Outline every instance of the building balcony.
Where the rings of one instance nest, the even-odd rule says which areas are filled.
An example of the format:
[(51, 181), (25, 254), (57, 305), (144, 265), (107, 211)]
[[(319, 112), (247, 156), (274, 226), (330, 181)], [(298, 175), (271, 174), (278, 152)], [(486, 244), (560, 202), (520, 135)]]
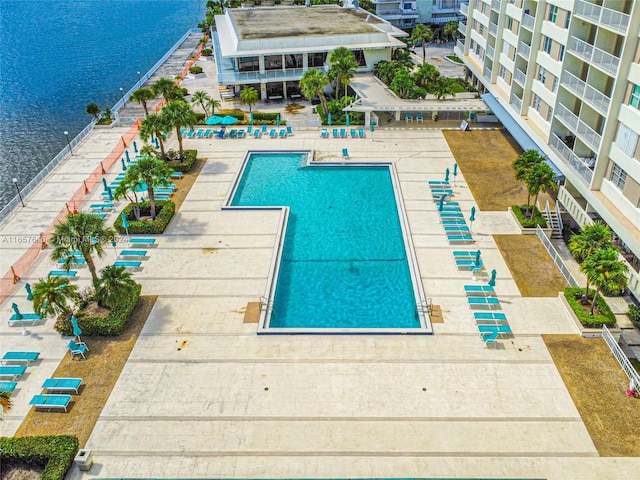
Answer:
[(581, 99), (585, 101), (605, 117), (607, 114), (611, 99), (590, 85), (567, 71), (562, 74), (562, 80), (561, 85)]
[(457, 40), (456, 45), (456, 49), (457, 47), (462, 55), (464, 54), (464, 42), (460, 40)]
[(528, 60), (530, 56), (531, 50), (531, 46), (521, 41), (519, 44), (518, 54), (519, 53), (525, 58)]
[(619, 58), (604, 51), (584, 41), (573, 36), (569, 38), (568, 47), (568, 51), (587, 62), (592, 64), (607, 73), (615, 75), (618, 69), (619, 63)]
[(514, 80), (523, 87), (525, 86), (526, 78), (526, 74), (522, 71), (520, 69), (516, 68), (514, 72)]
[(620, 33), (626, 34), (630, 20), (630, 15), (607, 8), (582, 0), (576, 0), (574, 8), (574, 15), (578, 18), (585, 19), (594, 24), (603, 26)]
[(458, 26), (458, 30), (462, 35), (466, 36), (467, 34), (467, 27), (466, 23), (462, 22), (459, 22)]
[(522, 19), (522, 26), (526, 28), (531, 31), (535, 30), (534, 29), (535, 21), (535, 17), (532, 16), (528, 14), (523, 14)]
[(555, 117), (561, 121), (587, 145), (595, 152), (599, 151), (601, 140), (601, 136), (585, 123), (581, 120), (561, 103), (558, 103), (556, 107)]
[(466, 17), (468, 17), (469, 8), (468, 4), (462, 3), (460, 6), (460, 13)]
[[(218, 73), (218, 80), (220, 84), (254, 83), (261, 81), (288, 81), (299, 80), (306, 69), (300, 68), (296, 69), (288, 69), (268, 70), (263, 73), (258, 71), (252, 72), (222, 71)], [(324, 71), (324, 67), (313, 67), (316, 69)]]
[(560, 137), (555, 134), (551, 134), (549, 144), (568, 166), (575, 170), (579, 177), (588, 188), (590, 184), (593, 176), (593, 171), (589, 168), (588, 164), (575, 154), (563, 141)]
[(497, 24), (492, 22), (489, 26), (489, 33), (497, 37), (497, 32), (498, 28)]
[(499, 0), (492, 0), (491, 3), (491, 7), (493, 10), (500, 11), (501, 1)]
[(520, 115), (522, 107), (522, 100), (514, 93), (512, 93), (510, 101), (510, 105), (512, 105), (517, 113), (519, 115)]
[(486, 54), (486, 56), (492, 60), (494, 59), (495, 51), (494, 47), (487, 45)]

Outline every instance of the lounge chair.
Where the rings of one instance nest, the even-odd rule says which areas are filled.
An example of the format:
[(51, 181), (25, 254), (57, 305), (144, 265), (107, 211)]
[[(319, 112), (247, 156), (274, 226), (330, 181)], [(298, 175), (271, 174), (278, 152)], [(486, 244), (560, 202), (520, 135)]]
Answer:
[(198, 138), (202, 138), (204, 134), (204, 130), (200, 129), (196, 132), (196, 133), (195, 137)]
[(448, 226), (461, 225), (466, 225), (466, 221), (463, 219), (443, 219), (445, 220), (441, 220), (442, 225)]
[(269, 133), (270, 138), (273, 139), (277, 138), (277, 131), (275, 129), (271, 129)]
[(147, 250), (143, 250), (125, 249), (120, 252), (119, 257), (146, 257), (147, 255)]
[(81, 384), (82, 380), (81, 378), (49, 378), (43, 383), (42, 388), (51, 391), (62, 391), (73, 392), (78, 395), (78, 390)]
[[(457, 259), (455, 260), (457, 268), (471, 268), (475, 265), (476, 265), (475, 259)], [(483, 263), (481, 259), (479, 263)]]
[(499, 331), (479, 331), (482, 340), (487, 346), (490, 344), (495, 344), (496, 341), (499, 335)]
[(447, 240), (451, 243), (455, 243), (462, 242), (467, 243), (472, 242), (474, 241), (472, 236), (470, 235), (447, 235)]
[(423, 117), (422, 113), (417, 113), (416, 116), (416, 122), (423, 123)]
[(245, 137), (245, 130), (243, 129), (239, 129), (237, 133), (237, 138), (241, 139)]
[(3, 364), (8, 362), (15, 363), (24, 363), (28, 365), (37, 360), (41, 352), (12, 351), (10, 351), (5, 353), (1, 360)]
[(91, 204), (89, 207), (89, 210), (95, 211), (112, 210), (114, 206), (112, 203), (99, 203), (95, 204)]
[(281, 138), (286, 138), (287, 134), (286, 128), (284, 128), (280, 130), (278, 135), (280, 139)]
[(453, 193), (454, 193), (452, 189), (449, 189), (441, 188), (437, 186), (430, 186), (432, 194), (442, 196), (442, 195), (449, 196), (453, 195)]
[(82, 257), (78, 257), (72, 256), (71, 257), (63, 258), (59, 260), (58, 259), (57, 265), (61, 267), (67, 263), (67, 258), (69, 259), (69, 263), (74, 267), (87, 265), (86, 264), (86, 259)]
[(86, 360), (85, 353), (87, 350), (87, 346), (83, 344), (79, 344), (75, 342), (71, 339), (68, 344), (68, 348), (72, 355), (72, 360), (76, 355), (80, 355), (82, 358)]
[(143, 245), (148, 247), (155, 246), (156, 242), (156, 239), (152, 238), (135, 237), (131, 237), (127, 242), (131, 245)]
[(471, 251), (465, 250), (461, 251), (452, 251), (454, 258), (458, 259), (458, 258), (462, 259), (463, 258), (475, 258), (478, 252), (478, 250)]
[(186, 131), (187, 132), (186, 128), (182, 128), (180, 131), (180, 135), (183, 136), (185, 136)]
[(332, 134), (333, 138), (339, 138), (339, 133), (338, 129), (334, 128), (333, 130), (332, 128)]
[(413, 118), (411, 114), (409, 113), (408, 113), (405, 115), (405, 119), (407, 123), (412, 122), (413, 122)]
[(347, 148), (343, 148), (342, 150), (342, 154), (343, 158), (348, 159), (349, 157), (348, 149)]
[(17, 380), (17, 378), (25, 373), (27, 367), (23, 365), (18, 366), (0, 366), (0, 378), (4, 377), (9, 378), (13, 381)]
[(261, 132), (263, 133), (267, 133), (267, 126), (266, 124), (262, 124), (261, 128)]
[(433, 180), (432, 180), (428, 182), (429, 187), (430, 186), (433, 186), (441, 188), (449, 187), (449, 182), (447, 181), (441, 180), (443, 181)]
[(260, 138), (262, 133), (262, 131), (258, 129), (256, 129), (253, 133), (254, 138)]
[(78, 272), (74, 270), (67, 271), (63, 270), (51, 270), (48, 275), (54, 277), (66, 277), (71, 279), (77, 277)]
[(467, 300), (470, 307), (483, 306), (489, 306), (490, 308), (494, 306), (500, 306), (499, 298), (493, 297), (467, 297)]
[(364, 128), (360, 128), (359, 127), (358, 132), (360, 138), (365, 138), (366, 135), (365, 134)]
[(142, 264), (142, 262), (138, 261), (130, 261), (118, 260), (114, 262), (114, 266), (119, 266), (124, 267), (127, 269), (131, 269), (136, 270), (141, 268)]
[(12, 393), (15, 389), (17, 385), (17, 382), (11, 381), (0, 381), (0, 391), (4, 391)]
[(286, 129), (287, 136), (288, 135), (293, 135), (293, 131), (291, 126), (287, 126)]
[(212, 130), (210, 129), (206, 129), (203, 135), (203, 138), (210, 138), (212, 134)]
[(34, 325), (38, 322), (42, 320), (42, 317), (34, 313), (22, 313), (22, 318), (19, 319), (16, 314), (13, 314), (8, 321), (8, 326), (17, 326), (15, 325), (23, 326), (26, 324)]
[(346, 138), (347, 136), (346, 130), (347, 129), (343, 128), (341, 129), (340, 130), (340, 138)]
[(252, 134), (253, 127), (254, 126), (250, 125), (248, 126), (247, 127), (246, 131), (248, 134)]
[(452, 233), (459, 232), (468, 233), (470, 232), (469, 227), (468, 227), (464, 225), (444, 225), (443, 227), (445, 232), (448, 233)]
[[(153, 196), (156, 201), (167, 201), (170, 199), (170, 195), (166, 194), (157, 194)], [(143, 201), (144, 201), (144, 199), (140, 200)]]
[(437, 213), (441, 214), (440, 215), (440, 219), (464, 219), (464, 214), (458, 211), (442, 211)]
[(71, 395), (47, 394), (40, 394), (33, 397), (29, 403), (30, 405), (34, 405), (35, 408), (45, 408), (49, 409), (54, 408), (62, 408), (66, 413), (68, 405), (71, 401)]
[(194, 136), (195, 132), (192, 128), (190, 131), (185, 134), (186, 138), (190, 138)]
[(327, 129), (324, 129), (324, 127), (321, 131), (321, 138), (328, 138), (328, 133)]
[(475, 322), (476, 321), (492, 320), (495, 321), (507, 321), (507, 318), (505, 314), (501, 312), (473, 312)]
[(350, 129), (350, 132), (351, 138), (358, 138), (358, 135), (356, 129)]
[(485, 333), (489, 333), (498, 332), (499, 335), (503, 335), (512, 334), (512, 330), (509, 325), (499, 324), (501, 325), (494, 325), (478, 324), (477, 326), (478, 330), (481, 334)]
[(224, 139), (225, 137), (226, 132), (225, 129), (222, 129), (218, 132), (217, 137), (219, 139)]
[(175, 171), (171, 173), (171, 178), (174, 179), (182, 179), (184, 175), (182, 174), (184, 173), (177, 171)]
[(157, 187), (153, 189), (155, 196), (162, 195), (173, 195), (175, 191), (175, 189), (159, 187)]
[(237, 129), (231, 129), (229, 133), (228, 138), (233, 139), (235, 139), (237, 135)]

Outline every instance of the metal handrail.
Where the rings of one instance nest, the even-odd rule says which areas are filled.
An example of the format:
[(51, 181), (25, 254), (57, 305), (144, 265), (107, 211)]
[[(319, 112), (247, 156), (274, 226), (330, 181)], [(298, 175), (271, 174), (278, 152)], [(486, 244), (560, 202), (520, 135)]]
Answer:
[(602, 336), (609, 347), (612, 353), (629, 379), (629, 390), (640, 394), (640, 376), (620, 347), (618, 343), (605, 325), (603, 325)]
[(552, 259), (571, 287), (578, 287), (579, 284), (569, 269), (564, 262), (564, 261), (542, 229), (538, 224), (536, 227), (536, 234), (539, 238)]

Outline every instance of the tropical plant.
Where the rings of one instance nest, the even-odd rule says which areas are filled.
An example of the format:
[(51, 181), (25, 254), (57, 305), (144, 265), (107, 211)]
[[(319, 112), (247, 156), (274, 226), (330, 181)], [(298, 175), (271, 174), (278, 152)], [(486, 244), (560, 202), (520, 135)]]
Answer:
[(411, 54), (409, 50), (405, 48), (399, 48), (394, 50), (392, 56), (392, 60), (401, 64), (410, 70), (414, 66)]
[(528, 174), (525, 180), (527, 185), (528, 194), (534, 197), (533, 206), (537, 205), (538, 197), (539, 193), (549, 190), (553, 191), (557, 190), (558, 186), (555, 180), (555, 174), (552, 168), (547, 163), (544, 162), (534, 165)]
[(431, 91), (434, 96), (439, 100), (445, 99), (448, 96), (455, 96), (453, 85), (451, 79), (443, 77), (438, 77), (431, 85)]
[(418, 68), (413, 75), (414, 80), (417, 85), (427, 89), (429, 89), (440, 76), (440, 73), (436, 67), (430, 63), (422, 63)]
[[(516, 160), (511, 164), (515, 172), (515, 178), (516, 180), (525, 182), (530, 172), (535, 165), (542, 163), (547, 159), (546, 155), (541, 154), (537, 149), (528, 149), (516, 158)], [(531, 195), (529, 190), (527, 187), (527, 215), (531, 205)]]
[(114, 193), (114, 198), (118, 200), (124, 197), (128, 199), (132, 205), (132, 209), (134, 216), (137, 221), (141, 220), (140, 201), (138, 197), (138, 190), (142, 187), (142, 183), (138, 180), (131, 177), (129, 179), (125, 173), (125, 178), (121, 181), (119, 183)]
[(423, 24), (418, 24), (413, 30), (411, 34), (411, 40), (416, 43), (420, 42), (422, 47), (423, 59), (423, 64), (426, 59), (426, 43), (432, 41), (433, 37), (433, 31), (428, 27)]
[(446, 23), (444, 27), (443, 31), (446, 37), (450, 36), (452, 40), (455, 40), (455, 37), (458, 30), (459, 24), (458, 26), (458, 21), (454, 20), (451, 20)]
[(255, 105), (258, 101), (259, 97), (258, 93), (256, 89), (252, 87), (247, 87), (240, 91), (240, 99), (242, 104), (250, 106), (249, 107), (251, 113), (252, 109), (252, 105)]
[(141, 87), (133, 92), (130, 97), (130, 101), (131, 100), (142, 105), (145, 112), (145, 117), (150, 115), (149, 114), (147, 102), (154, 99), (155, 95), (151, 89), (147, 87)]
[(102, 114), (101, 123), (109, 124), (113, 122), (113, 115), (112, 111), (110, 107), (107, 107)]
[(125, 182), (134, 184), (141, 182), (146, 184), (147, 189), (147, 193), (151, 208), (151, 219), (155, 220), (156, 216), (154, 187), (168, 185), (172, 169), (163, 161), (157, 157), (157, 152), (151, 145), (147, 145), (141, 149), (142, 157), (134, 164), (128, 168), (125, 177)]
[(310, 69), (303, 74), (300, 80), (300, 88), (303, 95), (309, 100), (310, 100), (317, 95), (321, 102), (324, 114), (328, 116), (327, 102), (324, 89), (329, 83), (329, 77), (324, 73), (315, 69)]
[(100, 306), (111, 308), (126, 300), (130, 296), (130, 292), (137, 283), (131, 278), (131, 274), (122, 266), (109, 265), (101, 270), (99, 279), (95, 284), (95, 298)]
[[(626, 275), (628, 268), (627, 264), (619, 259), (619, 255), (617, 249), (610, 247), (595, 251), (585, 259), (580, 268), (589, 280), (596, 288), (592, 301), (590, 314), (593, 315), (597, 297), (601, 290), (605, 290), (612, 293), (621, 293), (626, 289), (628, 282)], [(586, 296), (589, 291), (587, 290)]]
[(0, 404), (2, 416), (6, 415), (11, 409), (12, 404), (10, 398), (12, 393), (5, 390), (0, 390)]
[(214, 98), (209, 98), (209, 99), (206, 104), (207, 107), (211, 109), (211, 115), (215, 115), (215, 109), (221, 107), (221, 102), (218, 100)]
[(344, 95), (347, 96), (347, 88), (351, 80), (357, 71), (358, 64), (352, 51), (345, 47), (337, 47), (329, 56), (330, 68), (328, 74), (329, 78), (335, 81), (336, 89), (336, 98), (340, 97), (341, 84), (345, 86), (345, 90)]
[(152, 137), (157, 137), (163, 159), (166, 156), (165, 151), (163, 137), (163, 132), (169, 128), (165, 122), (163, 117), (157, 114), (152, 114), (144, 118), (141, 123), (139, 133), (143, 141), (147, 142)]
[(191, 103), (198, 103), (201, 107), (206, 115), (208, 115), (207, 106), (208, 108), (208, 103), (211, 98), (206, 92), (202, 91), (197, 91), (192, 94)]
[(51, 316), (55, 316), (61, 313), (70, 311), (73, 304), (79, 298), (78, 287), (69, 283), (69, 279), (61, 277), (48, 276), (34, 284), (32, 292), (33, 298), (33, 304), (35, 313), (44, 317)]
[(409, 95), (414, 87), (414, 83), (410, 75), (407, 71), (403, 69), (396, 72), (396, 73), (389, 87), (399, 96), (404, 98)]
[[(94, 281), (98, 278), (92, 254), (96, 254), (100, 259), (104, 254), (104, 246), (112, 240), (116, 233), (113, 229), (106, 227), (104, 219), (95, 214), (83, 212), (69, 214), (66, 219), (55, 227), (50, 242), (53, 246), (51, 257), (54, 261), (69, 257), (73, 251), (80, 251), (85, 260)], [(69, 269), (70, 264), (64, 266)]]
[(100, 107), (95, 103), (89, 103), (86, 107), (85, 111), (89, 114), (94, 116), (97, 119), (99, 119), (99, 114), (100, 116), (101, 111)]
[(176, 92), (177, 88), (174, 81), (168, 78), (160, 78), (153, 83), (151, 87), (152, 92), (156, 95), (162, 95), (167, 102), (176, 98)]
[(388, 85), (392, 82), (395, 76), (399, 71), (409, 72), (406, 66), (395, 60), (390, 62), (384, 60), (377, 63), (374, 67), (374, 72), (382, 82)]
[(168, 128), (175, 128), (179, 146), (180, 158), (184, 158), (184, 153), (181, 130), (182, 127), (192, 128), (196, 121), (196, 116), (189, 104), (181, 100), (171, 100), (162, 109), (161, 116)]

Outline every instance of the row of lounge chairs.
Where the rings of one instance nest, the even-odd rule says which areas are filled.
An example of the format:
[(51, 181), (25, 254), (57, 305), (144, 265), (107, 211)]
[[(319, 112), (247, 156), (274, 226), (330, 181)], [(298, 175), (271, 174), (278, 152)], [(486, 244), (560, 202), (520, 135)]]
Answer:
[[(359, 128), (357, 129), (353, 128), (349, 131), (351, 138), (365, 138), (366, 134), (364, 128)], [(338, 129), (338, 128), (332, 129), (332, 138), (347, 138), (347, 129), (345, 128)], [(324, 128), (321, 131), (321, 138), (329, 138), (329, 134), (328, 129)]]
[(440, 220), (448, 240), (450, 244), (459, 243), (470, 243), (474, 241), (469, 228), (466, 224), (463, 214), (458, 203), (450, 200), (454, 193), (447, 181), (429, 181), (429, 186), (432, 198), (439, 205), (441, 201), (443, 206), (438, 205), (438, 212)]
[(244, 129), (232, 129), (228, 130), (224, 128), (219, 130), (211, 129), (207, 129), (189, 130), (183, 129), (182, 133), (185, 138), (216, 138), (220, 139), (229, 138), (233, 139), (237, 138), (240, 139), (250, 135), (255, 138), (259, 138), (263, 135), (273, 138), (285, 138), (294, 134), (291, 126), (287, 126), (282, 128), (273, 128), (269, 129), (266, 124), (259, 127), (247, 126), (246, 130)]

